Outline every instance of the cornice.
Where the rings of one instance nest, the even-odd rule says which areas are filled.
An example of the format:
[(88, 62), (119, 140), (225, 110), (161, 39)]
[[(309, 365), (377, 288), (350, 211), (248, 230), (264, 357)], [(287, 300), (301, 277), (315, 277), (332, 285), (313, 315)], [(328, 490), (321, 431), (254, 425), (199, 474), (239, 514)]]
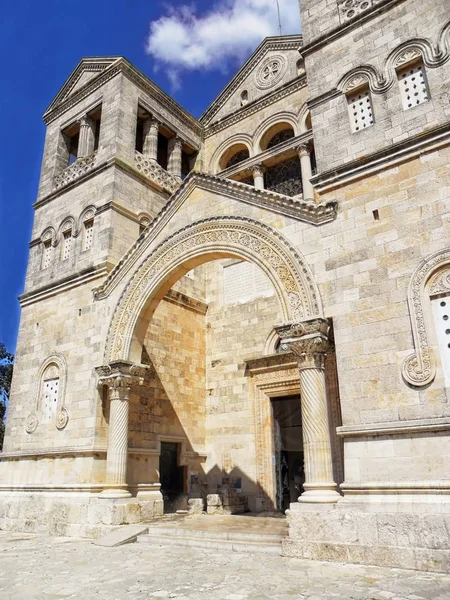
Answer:
[(61, 279), (57, 283), (53, 282), (35, 290), (22, 294), (19, 298), (19, 303), (22, 308), (29, 305), (66, 291), (80, 285), (106, 276), (111, 271), (111, 266), (107, 263), (103, 263), (94, 267), (90, 267), (82, 271)]
[(229, 127), (243, 120), (278, 101), (290, 95), (307, 86), (306, 76), (303, 75), (298, 78), (273, 91), (259, 99), (245, 106), (240, 108), (236, 111), (225, 117), (221, 120), (205, 127), (204, 134), (204, 138), (206, 139), (220, 131)]
[(253, 376), (263, 373), (275, 371), (276, 372), (282, 369), (297, 368), (298, 363), (292, 352), (279, 352), (281, 353), (245, 358), (244, 363), (246, 367), (246, 374)]
[(185, 308), (199, 314), (204, 315), (207, 313), (208, 305), (209, 304), (188, 296), (187, 295), (172, 289), (170, 289), (166, 294), (163, 299), (168, 302)]
[(450, 143), (450, 121), (446, 124), (421, 133), (413, 137), (363, 157), (351, 161), (333, 169), (321, 172), (311, 178), (311, 182), (316, 190), (321, 193), (330, 191), (339, 186), (386, 169), (421, 155), (438, 149)]
[(285, 36), (267, 37), (258, 47), (229, 83), (202, 115), (199, 120), (201, 124), (205, 126), (209, 124), (214, 116), (233, 94), (242, 82), (250, 73), (268, 51), (279, 50), (297, 50), (302, 44), (302, 35), (292, 35), (290, 36)]
[(441, 431), (446, 431), (450, 430), (450, 417), (442, 417), (444, 418), (423, 419), (393, 422), (386, 422), (363, 425), (355, 425), (341, 426), (336, 428), (337, 435), (344, 438), (353, 437), (378, 436), (395, 435), (409, 435), (412, 433), (431, 433)]
[(287, 151), (294, 150), (298, 145), (306, 143), (314, 139), (311, 131), (309, 131), (289, 139), (284, 142), (264, 151), (220, 172), (218, 175), (221, 177), (230, 177), (239, 173), (250, 169), (255, 166), (265, 162), (279, 155), (286, 153)]
[(337, 203), (333, 201), (319, 204), (309, 201), (295, 199), (267, 190), (257, 190), (252, 186), (228, 179), (192, 171), (162, 209), (111, 272), (105, 282), (93, 292), (97, 299), (107, 296), (118, 283), (119, 275), (123, 277), (132, 267), (141, 256), (148, 246), (148, 240), (156, 237), (170, 220), (193, 190), (197, 188), (243, 202), (314, 225), (320, 225), (334, 220), (337, 213)]
[(377, 4), (370, 9), (357, 15), (352, 19), (320, 36), (311, 42), (302, 46), (301, 51), (302, 56), (305, 57), (319, 50), (324, 46), (334, 41), (338, 38), (347, 34), (354, 29), (359, 27), (379, 14), (395, 5), (407, 1), (405, 0), (380, 0)]
[(108, 81), (120, 73), (124, 74), (131, 79), (144, 91), (150, 95), (159, 103), (163, 106), (168, 108), (176, 117), (193, 131), (200, 137), (202, 132), (202, 127), (200, 123), (174, 100), (153, 82), (124, 58), (121, 57), (116, 60), (99, 75), (88, 82), (73, 94), (65, 99), (58, 105), (53, 108), (50, 107), (43, 116), (44, 121), (47, 125), (56, 119), (82, 100), (91, 94), (102, 86)]

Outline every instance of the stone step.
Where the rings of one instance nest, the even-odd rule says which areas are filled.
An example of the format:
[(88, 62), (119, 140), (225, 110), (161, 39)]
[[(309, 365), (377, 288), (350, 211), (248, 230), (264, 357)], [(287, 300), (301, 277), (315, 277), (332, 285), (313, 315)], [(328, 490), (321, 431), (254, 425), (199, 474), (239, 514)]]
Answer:
[(147, 534), (150, 537), (158, 537), (162, 536), (175, 538), (204, 539), (225, 540), (233, 542), (265, 542), (275, 544), (280, 543), (287, 535), (288, 531), (287, 526), (285, 532), (276, 534), (272, 533), (261, 533), (230, 531), (216, 531), (208, 529), (194, 529), (183, 527), (179, 527), (149, 526)]
[[(227, 552), (258, 553), (281, 555), (282, 548), (280, 539), (272, 542), (262, 541), (241, 540), (206, 537), (198, 537), (194, 536), (190, 537), (184, 536), (162, 535), (156, 535), (156, 531), (151, 535), (147, 534), (139, 536), (136, 540), (140, 543), (145, 543), (155, 545), (194, 547), (207, 549), (222, 550)], [(189, 535), (194, 532), (188, 531)], [(201, 532), (210, 534), (212, 532)]]

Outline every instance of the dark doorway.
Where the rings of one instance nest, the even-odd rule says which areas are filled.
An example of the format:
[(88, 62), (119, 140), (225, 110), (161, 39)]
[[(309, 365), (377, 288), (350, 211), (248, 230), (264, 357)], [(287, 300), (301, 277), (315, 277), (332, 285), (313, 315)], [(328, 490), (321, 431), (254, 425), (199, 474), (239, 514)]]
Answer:
[(272, 398), (274, 430), (275, 465), (277, 492), (277, 508), (285, 512), (291, 502), (296, 502), (299, 495), (303, 492), (304, 474), (304, 462), (302, 428), (300, 395)]
[(161, 442), (160, 466), (160, 474), (161, 492), (163, 496), (164, 504), (164, 513), (170, 513), (175, 512), (180, 506), (180, 502), (183, 496), (184, 490), (184, 468), (178, 465), (179, 449), (180, 444), (169, 442)]

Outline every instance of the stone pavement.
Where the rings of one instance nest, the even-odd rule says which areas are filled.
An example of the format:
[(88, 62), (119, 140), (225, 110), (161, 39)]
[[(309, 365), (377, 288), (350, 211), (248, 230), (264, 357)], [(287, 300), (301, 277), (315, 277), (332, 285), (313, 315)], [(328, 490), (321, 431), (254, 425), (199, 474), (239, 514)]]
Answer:
[(161, 547), (135, 543), (115, 548), (105, 548), (93, 545), (91, 541), (44, 537), (35, 535), (0, 532), (0, 600), (19, 600), (37, 599), (52, 600), (66, 598), (122, 600), (147, 599), (204, 600), (321, 600), (325, 599), (348, 600), (354, 599), (373, 600), (448, 600), (450, 596), (450, 575), (383, 568), (308, 561), (263, 555), (256, 556), (236, 553), (213, 552), (195, 548)]

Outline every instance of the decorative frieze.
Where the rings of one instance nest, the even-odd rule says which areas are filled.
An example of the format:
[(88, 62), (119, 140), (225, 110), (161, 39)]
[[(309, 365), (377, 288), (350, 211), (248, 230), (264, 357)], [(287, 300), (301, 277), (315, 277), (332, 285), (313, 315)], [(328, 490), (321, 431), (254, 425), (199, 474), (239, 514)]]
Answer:
[(172, 193), (180, 186), (180, 180), (166, 171), (156, 162), (152, 158), (144, 156), (140, 152), (136, 151), (135, 156), (135, 167), (138, 172), (144, 175), (161, 189)]
[(96, 167), (97, 151), (92, 154), (79, 159), (55, 177), (54, 184), (55, 189), (59, 189), (69, 184), (90, 172)]

